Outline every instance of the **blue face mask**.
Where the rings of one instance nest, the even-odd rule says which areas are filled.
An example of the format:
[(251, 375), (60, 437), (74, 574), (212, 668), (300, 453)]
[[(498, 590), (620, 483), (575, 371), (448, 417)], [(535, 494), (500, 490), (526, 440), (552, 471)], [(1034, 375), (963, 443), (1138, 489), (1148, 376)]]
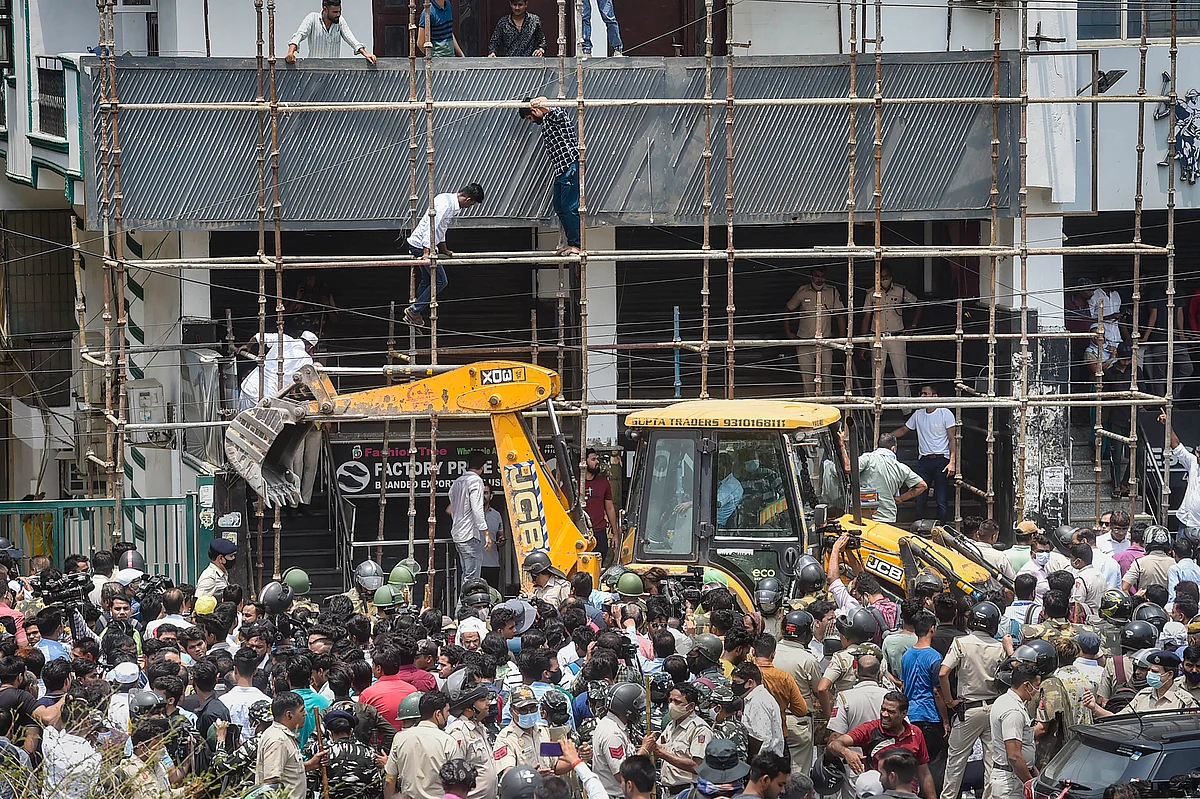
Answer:
[(755, 459), (753, 460), (749, 460), (745, 462), (744, 467), (747, 472), (755, 472), (759, 470), (760, 466), (759, 460)]
[(521, 640), (519, 636), (512, 638), (507, 641), (507, 645), (510, 652), (515, 655), (521, 653)]
[(1158, 688), (1162, 687), (1164, 681), (1163, 679), (1163, 675), (1155, 672), (1147, 672), (1147, 686), (1154, 688)]
[(523, 729), (532, 729), (541, 721), (541, 713), (536, 711), (531, 713), (519, 714), (516, 717), (516, 724)]

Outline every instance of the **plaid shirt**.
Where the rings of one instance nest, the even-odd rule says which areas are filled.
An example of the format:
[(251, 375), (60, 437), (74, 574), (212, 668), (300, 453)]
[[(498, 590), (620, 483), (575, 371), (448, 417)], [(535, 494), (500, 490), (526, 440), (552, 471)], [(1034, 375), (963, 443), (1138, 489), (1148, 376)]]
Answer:
[(532, 57), (535, 50), (546, 48), (546, 38), (539, 17), (535, 14), (527, 13), (520, 29), (513, 22), (511, 14), (503, 17), (497, 23), (489, 43), (489, 54), (511, 57)]
[(546, 153), (554, 169), (556, 177), (562, 175), (578, 163), (579, 156), (578, 143), (575, 126), (565, 110), (561, 108), (552, 108), (547, 110), (542, 119), (541, 134)]

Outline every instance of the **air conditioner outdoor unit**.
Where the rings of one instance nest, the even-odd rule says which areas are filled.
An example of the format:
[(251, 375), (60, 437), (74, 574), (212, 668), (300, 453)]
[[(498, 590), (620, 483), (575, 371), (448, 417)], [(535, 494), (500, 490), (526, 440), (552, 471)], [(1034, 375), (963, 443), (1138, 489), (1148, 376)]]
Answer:
[[(104, 407), (104, 368), (83, 359), (80, 337), (77, 332), (72, 338), (72, 368), (71, 387), (72, 393), (78, 403), (82, 404), (86, 395), (93, 407), (100, 408)], [(85, 333), (87, 348), (91, 357), (102, 360), (104, 351), (104, 333), (93, 331)], [(88, 389), (86, 394), (84, 389), (85, 383)]]
[[(125, 384), (127, 399), (127, 420), (129, 424), (160, 424), (168, 421), (169, 412), (162, 385), (157, 379), (130, 380)], [(131, 444), (164, 445), (169, 444), (172, 438), (170, 430), (133, 430), (126, 433), (126, 440)]]
[(118, 13), (125, 12), (138, 12), (145, 13), (158, 11), (158, 0), (116, 0), (114, 11)]

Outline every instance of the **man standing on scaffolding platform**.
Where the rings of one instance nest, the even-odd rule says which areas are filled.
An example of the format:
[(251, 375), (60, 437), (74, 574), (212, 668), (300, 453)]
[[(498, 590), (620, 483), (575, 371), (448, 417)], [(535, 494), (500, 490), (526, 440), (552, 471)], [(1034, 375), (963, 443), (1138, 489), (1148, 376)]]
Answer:
[[(429, 213), (423, 214), (420, 222), (407, 241), (411, 257), (418, 259), (424, 259), (425, 263), (420, 266), (415, 302), (404, 311), (404, 320), (411, 325), (424, 325), (424, 319), (422, 315), (431, 304), (431, 268), (428, 261), (433, 247), (437, 247), (440, 256), (452, 258), (453, 254), (445, 244), (446, 235), (451, 222), (461, 211), (483, 202), (485, 193), (479, 183), (471, 183), (455, 193), (441, 193), (434, 198), (435, 219), (433, 234), (431, 238)], [(440, 295), (448, 284), (448, 278), (440, 262), (437, 266), (437, 291)]]
[(566, 243), (557, 250), (558, 255), (576, 254), (580, 252), (581, 237), (579, 208), (580, 196), (580, 184), (578, 168), (579, 152), (577, 135), (575, 125), (565, 110), (546, 106), (547, 97), (525, 98), (531, 107), (518, 109), (520, 117), (541, 126), (541, 134), (545, 150), (555, 174), (552, 190), (552, 207), (562, 223)]
[(313, 12), (307, 15), (290, 40), (285, 60), (289, 64), (295, 64), (300, 43), (307, 39), (309, 43), (309, 58), (340, 58), (342, 40), (351, 47), (354, 54), (360, 54), (371, 64), (376, 64), (376, 56), (368, 50), (365, 45), (356, 39), (348, 24), (341, 16), (341, 0), (323, 0), (322, 12)]
[[(845, 308), (837, 288), (827, 283), (825, 267), (817, 266), (810, 270), (810, 283), (799, 288), (786, 304), (785, 327), (787, 338), (808, 339), (828, 339), (832, 331), (831, 319), (837, 315), (838, 335), (845, 337), (846, 330)], [(812, 343), (798, 343), (797, 356), (803, 396), (816, 396), (816, 375), (831, 376), (835, 350)], [(822, 394), (829, 394), (831, 379), (823, 376)], [(795, 331), (793, 334), (793, 316), (795, 320)]]

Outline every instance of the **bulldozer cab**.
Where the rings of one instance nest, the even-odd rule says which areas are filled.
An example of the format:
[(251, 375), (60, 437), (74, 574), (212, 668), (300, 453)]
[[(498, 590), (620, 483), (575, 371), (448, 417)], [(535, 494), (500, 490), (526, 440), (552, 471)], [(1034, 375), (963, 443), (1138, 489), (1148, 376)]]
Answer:
[(715, 566), (729, 573), (751, 592), (759, 579), (775, 577), (786, 583), (804, 547), (818, 505), (829, 505), (837, 515), (847, 508), (848, 485), (835, 435), (840, 414), (836, 409), (810, 404), (748, 400), (744, 401), (699, 401), (631, 415), (626, 423), (639, 434), (635, 465), (627, 507), (621, 561), (647, 565)]

